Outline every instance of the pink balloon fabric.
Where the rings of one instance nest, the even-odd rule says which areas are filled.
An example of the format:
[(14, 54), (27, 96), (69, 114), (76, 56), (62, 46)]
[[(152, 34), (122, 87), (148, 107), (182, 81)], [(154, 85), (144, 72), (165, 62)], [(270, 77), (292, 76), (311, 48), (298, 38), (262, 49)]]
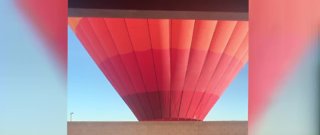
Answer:
[(83, 45), (99, 67), (135, 115), (139, 121), (160, 120), (203, 120), (207, 114), (239, 71), (248, 60), (248, 24), (244, 21), (195, 20), (171, 19), (138, 19), (116, 18), (70, 18), (70, 24)]

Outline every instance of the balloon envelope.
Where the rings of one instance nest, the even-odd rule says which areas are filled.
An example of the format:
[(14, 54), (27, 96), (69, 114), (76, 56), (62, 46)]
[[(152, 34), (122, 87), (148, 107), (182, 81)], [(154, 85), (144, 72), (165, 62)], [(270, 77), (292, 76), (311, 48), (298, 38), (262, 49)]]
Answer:
[(70, 18), (69, 23), (76, 34), (90, 55), (135, 115), (139, 121), (150, 120), (203, 120), (223, 92), (241, 68), (247, 62), (248, 56), (248, 24), (244, 21), (195, 20), (173, 19), (139, 19), (117, 18)]

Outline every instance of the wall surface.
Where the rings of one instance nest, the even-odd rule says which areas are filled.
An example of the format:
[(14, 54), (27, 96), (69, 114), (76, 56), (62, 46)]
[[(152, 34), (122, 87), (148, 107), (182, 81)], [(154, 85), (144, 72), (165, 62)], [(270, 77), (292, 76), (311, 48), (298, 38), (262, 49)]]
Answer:
[(202, 122), (196, 121), (198, 122), (68, 122), (68, 135), (248, 135), (247, 121), (220, 121)]

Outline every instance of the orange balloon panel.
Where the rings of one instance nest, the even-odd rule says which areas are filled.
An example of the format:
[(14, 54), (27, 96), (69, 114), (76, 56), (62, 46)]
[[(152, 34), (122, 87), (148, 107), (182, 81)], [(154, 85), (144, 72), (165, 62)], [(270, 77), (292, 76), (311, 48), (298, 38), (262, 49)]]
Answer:
[(207, 114), (241, 68), (247, 62), (248, 54), (248, 26), (247, 22), (241, 21), (196, 20), (168, 19), (138, 19), (116, 18), (70, 18), (69, 20), (73, 30), (96, 63), (136, 116), (140, 121), (149, 120), (203, 120)]

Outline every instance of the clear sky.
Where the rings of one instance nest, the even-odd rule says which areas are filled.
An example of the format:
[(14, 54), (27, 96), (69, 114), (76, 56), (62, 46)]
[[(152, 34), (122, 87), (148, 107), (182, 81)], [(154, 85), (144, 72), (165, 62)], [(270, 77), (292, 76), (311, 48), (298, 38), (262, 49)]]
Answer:
[(66, 131), (66, 111), (66, 92), (65, 77), (58, 72), (53, 61), (45, 48), (47, 45), (43, 38), (38, 35), (35, 28), (27, 17), (28, 16), (23, 16), (27, 11), (15, 7), (15, 0), (0, 0), (0, 15), (1, 19), (0, 24), (0, 105), (0, 135), (65, 135)]
[[(68, 34), (68, 113), (74, 112), (73, 120), (78, 121), (137, 121), (137, 120), (131, 111), (120, 97), (88, 54), (70, 28), (69, 27)], [(209, 121), (220, 120), (248, 120), (248, 68), (247, 63), (225, 92), (207, 116), (205, 120)]]

